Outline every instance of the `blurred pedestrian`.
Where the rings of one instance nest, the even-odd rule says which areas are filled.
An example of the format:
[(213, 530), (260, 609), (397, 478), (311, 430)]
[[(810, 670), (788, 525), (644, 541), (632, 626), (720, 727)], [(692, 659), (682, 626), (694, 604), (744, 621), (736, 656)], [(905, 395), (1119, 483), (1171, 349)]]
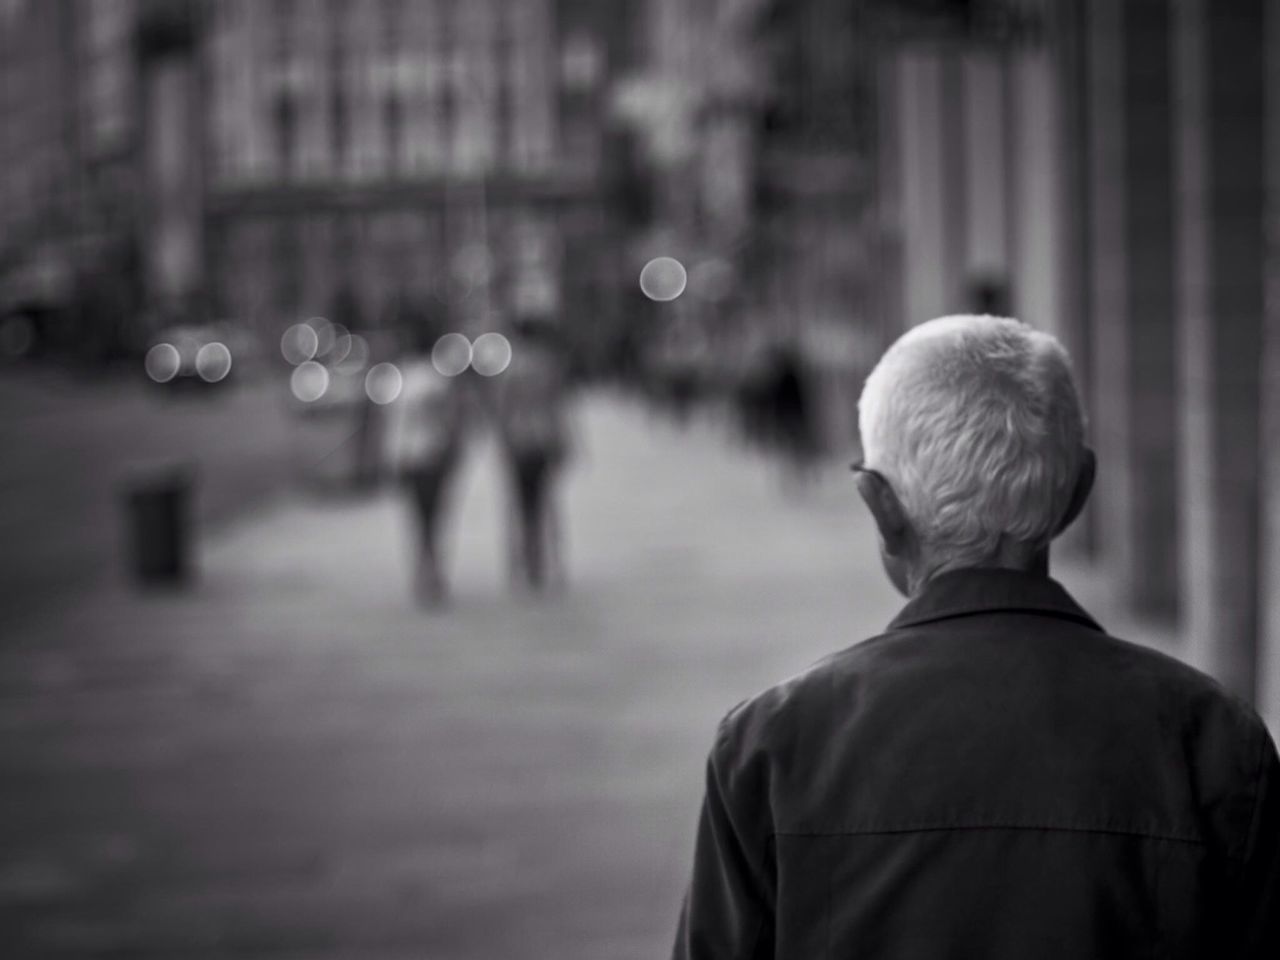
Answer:
[(569, 380), (567, 364), (552, 319), (527, 316), (513, 323), (512, 360), (495, 384), (495, 408), (498, 431), (509, 470), (516, 535), (512, 539), (511, 570), (518, 580), (535, 592), (551, 585), (564, 584), (563, 537), (557, 506), (556, 486), (571, 453), (572, 441), (568, 408)]
[(776, 347), (772, 357), (771, 394), (778, 432), (779, 445), (786, 461), (796, 475), (803, 476), (818, 457), (819, 447), (815, 399), (811, 375), (800, 350), (796, 344), (781, 344)]
[(743, 429), (750, 441), (780, 458), (784, 467), (783, 480), (790, 490), (796, 481), (809, 478), (821, 452), (816, 407), (812, 378), (799, 348), (791, 343), (776, 343), (761, 355), (738, 388), (737, 399)]
[(709, 758), (691, 884), (679, 919), (675, 958), (855, 956), (931, 958), (1280, 957), (1280, 757), (1259, 715), (1208, 677), (1166, 655), (1110, 637), (1049, 574), (1049, 543), (1077, 517), (1092, 488), (1096, 467), (1064, 350), (1052, 337), (1006, 318), (947, 317), (911, 329), (890, 348), (868, 378), (858, 406), (865, 460), (855, 466), (857, 487), (875, 523), (886, 574), (908, 602), (885, 631), (738, 705), (722, 719)]
[(401, 391), (388, 410), (386, 436), (386, 456), (407, 497), (415, 521), (417, 554), (414, 584), (417, 599), (425, 606), (441, 606), (447, 599), (447, 580), (444, 573), (441, 542), (451, 483), (456, 474), (465, 442), (466, 407), (462, 378), (443, 375), (431, 361), (432, 331), (424, 326), (413, 332), (409, 350), (402, 356), (399, 366), (402, 377)]
[(996, 275), (980, 274), (971, 279), (969, 286), (969, 305), (974, 314), (981, 315), (1006, 316), (1012, 308), (1009, 286), (1006, 280)]

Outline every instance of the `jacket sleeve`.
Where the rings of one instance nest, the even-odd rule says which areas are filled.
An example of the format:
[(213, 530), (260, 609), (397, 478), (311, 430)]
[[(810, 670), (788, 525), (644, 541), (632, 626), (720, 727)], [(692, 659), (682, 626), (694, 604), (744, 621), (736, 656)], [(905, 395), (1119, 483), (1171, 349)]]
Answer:
[(1264, 734), (1263, 754), (1258, 782), (1255, 810), (1245, 853), (1241, 903), (1244, 914), (1241, 932), (1245, 941), (1240, 956), (1250, 958), (1280, 958), (1280, 761), (1274, 743)]
[(773, 955), (774, 903), (768, 876), (767, 849), (773, 839), (760, 828), (769, 818), (761, 814), (767, 801), (759, 779), (733, 772), (733, 763), (723, 756), (728, 742), (722, 725), (717, 744), (706, 761), (706, 790), (698, 824), (693, 871), (679, 920), (672, 960), (742, 960)]

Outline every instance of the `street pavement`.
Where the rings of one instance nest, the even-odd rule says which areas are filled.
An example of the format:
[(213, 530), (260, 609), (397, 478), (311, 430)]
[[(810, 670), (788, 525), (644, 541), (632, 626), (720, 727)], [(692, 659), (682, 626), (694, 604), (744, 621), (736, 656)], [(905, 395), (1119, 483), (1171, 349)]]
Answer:
[[(704, 418), (678, 429), (613, 396), (597, 396), (583, 408), (583, 451), (564, 490), (570, 584), (563, 596), (540, 598), (513, 593), (506, 581), (504, 492), (492, 443), (478, 442), (459, 486), (450, 536), (456, 599), (445, 612), (422, 612), (410, 601), (408, 517), (392, 491), (361, 499), (294, 497), (204, 538), (197, 584), (181, 592), (137, 594), (120, 578), (102, 578), (68, 604), (25, 620), (0, 649), (0, 939), (3, 957), (236, 957), (397, 960), (410, 957), (600, 960), (662, 956), (668, 952), (690, 857), (704, 762), (717, 719), (740, 699), (881, 628), (900, 605), (879, 570), (873, 532), (845, 471), (836, 465), (806, 486), (785, 483), (777, 467), (729, 442), (725, 424)], [(1077, 567), (1063, 577), (1105, 606), (1106, 581)]]
[(323, 468), (335, 460), (322, 458), (350, 432), (350, 425), (333, 418), (300, 418), (289, 410), (287, 382), (283, 377), (246, 379), (224, 386), (184, 390), (117, 375), (90, 377), (50, 366), (14, 365), (0, 369), (0, 598), (0, 629), (55, 604), (71, 602), (102, 580), (117, 577), (125, 546), (125, 492), (144, 472), (174, 461), (194, 468), (199, 520), (213, 525), (261, 508), (320, 462)]

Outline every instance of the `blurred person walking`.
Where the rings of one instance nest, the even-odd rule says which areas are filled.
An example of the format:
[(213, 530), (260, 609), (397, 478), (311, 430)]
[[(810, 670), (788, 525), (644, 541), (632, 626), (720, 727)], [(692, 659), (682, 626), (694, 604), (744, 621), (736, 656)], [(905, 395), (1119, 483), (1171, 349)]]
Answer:
[(417, 598), (424, 606), (440, 606), (448, 599), (447, 581), (444, 574), (441, 541), (451, 483), (455, 477), (465, 443), (466, 405), (461, 378), (444, 376), (431, 360), (432, 333), (425, 325), (411, 332), (411, 346), (399, 363), (403, 383), (399, 395), (390, 405), (387, 416), (385, 454), (392, 472), (402, 485), (414, 517), (417, 539), (417, 551), (414, 587)]
[(776, 347), (772, 357), (771, 395), (775, 413), (779, 445), (787, 470), (784, 474), (784, 484), (789, 490), (810, 479), (821, 453), (817, 406), (812, 373), (798, 343), (783, 343)]
[(743, 430), (751, 442), (778, 456), (782, 460), (784, 490), (793, 491), (803, 482), (810, 479), (821, 452), (812, 380), (800, 348), (794, 343), (780, 342), (772, 345), (758, 357), (753, 369), (738, 389), (738, 403)]
[(724, 715), (709, 753), (693, 868), (673, 953), (677, 960), (760, 957), (1031, 958), (1280, 958), (1280, 756), (1257, 712), (1206, 675), (1161, 653), (1112, 637), (1049, 575), (1049, 545), (1079, 514), (1093, 486), (1095, 463), (1065, 351), (1052, 337), (1006, 318), (962, 315), (921, 324), (899, 338), (868, 377), (858, 405), (864, 460), (855, 465), (857, 487), (876, 526), (884, 571), (908, 602), (884, 631), (741, 703)]
[(509, 471), (515, 529), (511, 538), (511, 569), (516, 580), (536, 592), (550, 586), (563, 586), (566, 578), (563, 554), (563, 537), (557, 505), (556, 486), (573, 447), (568, 407), (569, 379), (567, 364), (552, 320), (529, 315), (513, 322), (512, 360), (495, 385), (495, 409), (498, 432)]

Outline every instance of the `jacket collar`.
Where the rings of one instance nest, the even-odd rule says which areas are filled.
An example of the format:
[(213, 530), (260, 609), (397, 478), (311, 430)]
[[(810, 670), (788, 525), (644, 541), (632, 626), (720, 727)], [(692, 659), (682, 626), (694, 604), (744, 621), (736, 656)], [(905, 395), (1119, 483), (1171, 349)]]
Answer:
[(1101, 632), (1106, 632), (1068, 593), (1059, 583), (1047, 576), (1002, 568), (971, 568), (945, 572), (928, 581), (921, 592), (911, 598), (889, 625), (890, 630), (966, 615), (993, 612), (1022, 612), (1046, 615), (1074, 621)]

